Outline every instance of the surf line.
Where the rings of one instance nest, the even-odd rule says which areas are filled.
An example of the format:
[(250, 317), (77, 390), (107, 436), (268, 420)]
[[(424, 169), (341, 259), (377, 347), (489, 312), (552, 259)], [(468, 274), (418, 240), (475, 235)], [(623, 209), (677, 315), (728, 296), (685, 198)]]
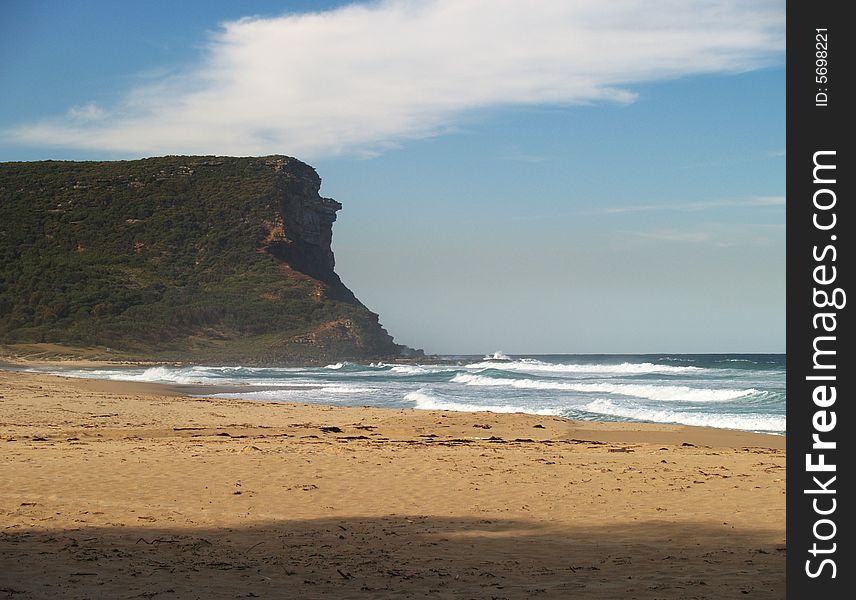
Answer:
[(814, 331), (811, 373), (805, 377), (806, 382), (817, 382), (811, 393), (813, 403), (817, 409), (811, 418), (813, 428), (811, 452), (805, 454), (805, 470), (812, 478), (814, 486), (803, 490), (804, 494), (812, 496), (811, 508), (817, 517), (812, 526), (813, 544), (807, 551), (812, 557), (806, 560), (804, 569), (807, 576), (813, 579), (820, 577), (826, 568), (831, 571), (824, 575), (836, 579), (837, 565), (833, 557), (837, 549), (837, 523), (832, 517), (838, 509), (835, 484), (837, 477), (837, 466), (826, 458), (837, 450), (834, 431), (837, 425), (836, 411), (831, 409), (837, 400), (837, 312), (846, 307), (846, 292), (840, 287), (833, 287), (837, 278), (837, 269), (833, 263), (837, 260), (836, 236), (837, 215), (833, 210), (837, 201), (836, 193), (832, 186), (836, 184), (835, 151), (819, 151), (814, 153), (813, 183), (818, 187), (814, 193), (812, 222), (815, 229), (829, 235), (829, 243), (820, 248), (815, 244), (812, 254), (815, 264), (812, 274), (812, 300), (816, 311), (812, 319)]

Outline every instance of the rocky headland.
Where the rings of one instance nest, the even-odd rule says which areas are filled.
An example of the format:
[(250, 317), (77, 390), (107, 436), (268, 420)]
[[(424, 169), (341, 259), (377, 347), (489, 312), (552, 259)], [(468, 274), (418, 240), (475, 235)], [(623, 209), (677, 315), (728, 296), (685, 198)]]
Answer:
[(280, 364), (389, 357), (412, 354), (411, 350), (395, 343), (377, 319), (342, 282), (335, 270), (331, 230), (341, 203), (319, 195), (321, 179), (311, 166), (287, 156), (244, 158), (201, 156), (172, 156), (130, 161), (100, 162), (41, 161), (0, 164), (0, 341), (7, 355), (78, 356), (105, 358), (252, 364)]

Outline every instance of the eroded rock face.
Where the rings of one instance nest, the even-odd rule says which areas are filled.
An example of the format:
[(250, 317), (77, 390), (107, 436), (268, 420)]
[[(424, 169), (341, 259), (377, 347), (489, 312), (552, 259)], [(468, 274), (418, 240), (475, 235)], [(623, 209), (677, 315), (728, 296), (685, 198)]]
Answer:
[(341, 203), (329, 198), (320, 197), (321, 180), (313, 168), (296, 161), (284, 159), (275, 166), (278, 173), (276, 184), (275, 199), (280, 208), (281, 236), (271, 241), (269, 252), (286, 261), (298, 270), (327, 282), (334, 277), (335, 258), (332, 249), (332, 226), (336, 219), (336, 212), (342, 208)]
[(269, 157), (267, 164), (273, 167), (276, 173), (272, 204), (278, 208), (275, 220), (269, 223), (270, 230), (265, 250), (294, 269), (326, 284), (325, 291), (327, 296), (339, 300), (359, 304), (355, 296), (342, 282), (334, 270), (335, 260), (332, 248), (332, 228), (338, 210), (342, 209), (342, 204), (334, 200), (320, 196), (321, 179), (313, 168), (297, 160), (285, 157)]

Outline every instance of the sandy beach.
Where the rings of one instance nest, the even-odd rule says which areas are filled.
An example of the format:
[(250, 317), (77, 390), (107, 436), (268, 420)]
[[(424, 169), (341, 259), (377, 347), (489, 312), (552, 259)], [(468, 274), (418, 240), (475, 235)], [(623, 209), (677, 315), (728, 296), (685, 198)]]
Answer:
[(454, 598), (495, 599), (539, 598), (670, 599), (784, 598), (785, 437), (681, 426), (581, 422), (523, 414), (464, 413), (267, 403), (187, 397), (181, 388), (0, 371), (0, 598)]

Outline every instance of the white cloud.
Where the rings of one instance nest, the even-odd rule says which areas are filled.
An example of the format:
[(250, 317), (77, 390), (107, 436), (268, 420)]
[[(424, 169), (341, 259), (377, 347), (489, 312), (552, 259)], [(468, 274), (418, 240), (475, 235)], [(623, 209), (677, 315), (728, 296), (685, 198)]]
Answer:
[(93, 102), (90, 102), (86, 104), (72, 107), (68, 110), (67, 115), (70, 119), (77, 121), (93, 121), (103, 119), (106, 115), (105, 111)]
[(695, 74), (740, 72), (783, 61), (785, 4), (780, 0), (608, 0), (433, 0), (427, 1), (389, 0), (316, 13), (227, 21), (210, 39), (203, 61), (184, 72), (129, 90), (122, 102), (87, 121), (76, 114), (19, 126), (9, 134), (17, 141), (30, 144), (82, 148), (135, 155), (192, 153), (244, 155), (278, 153), (315, 157), (346, 153), (371, 155), (406, 140), (441, 134), (476, 110), (500, 106), (634, 101), (633, 84)]

